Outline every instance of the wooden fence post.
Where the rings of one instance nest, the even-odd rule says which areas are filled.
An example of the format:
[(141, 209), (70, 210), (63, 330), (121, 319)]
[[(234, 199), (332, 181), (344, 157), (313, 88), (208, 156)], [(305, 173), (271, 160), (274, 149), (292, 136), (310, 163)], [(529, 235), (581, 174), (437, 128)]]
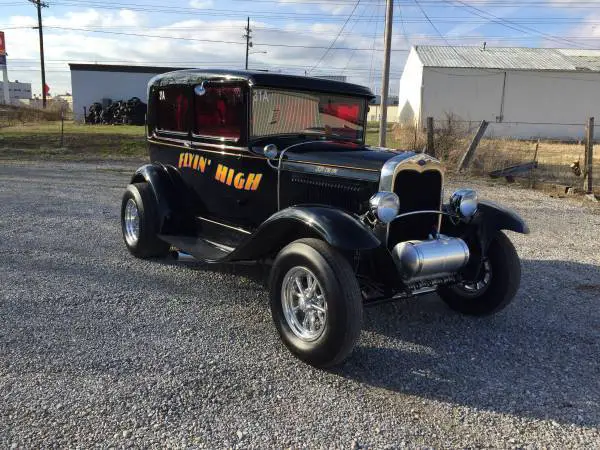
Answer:
[(535, 188), (536, 182), (536, 173), (538, 158), (538, 154), (540, 143), (540, 139), (538, 138), (535, 148), (534, 154), (533, 161), (534, 164), (530, 170), (530, 188)]
[(594, 117), (589, 117), (586, 132), (586, 143), (585, 147), (584, 168), (584, 183), (583, 187), (584, 191), (588, 194), (593, 194), (593, 156), (594, 134)]
[(60, 117), (61, 121), (61, 127), (60, 144), (60, 148), (62, 149), (64, 145), (64, 107), (61, 107)]
[(463, 171), (468, 168), (475, 154), (476, 149), (486, 130), (488, 126), (489, 122), (482, 120), (478, 130), (467, 150), (462, 157), (459, 162), (458, 167), (458, 172)]
[(432, 117), (427, 117), (427, 139), (426, 154), (430, 155), (435, 157), (434, 136), (434, 118)]

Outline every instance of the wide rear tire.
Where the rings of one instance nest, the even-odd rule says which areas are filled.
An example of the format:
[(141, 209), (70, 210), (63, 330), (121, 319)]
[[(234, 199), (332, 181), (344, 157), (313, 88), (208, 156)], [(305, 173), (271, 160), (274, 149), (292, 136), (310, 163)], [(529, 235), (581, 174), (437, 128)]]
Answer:
[(154, 196), (150, 188), (147, 183), (136, 183), (128, 186), (123, 196), (121, 208), (121, 225), (124, 241), (129, 252), (133, 255), (139, 258), (150, 258), (163, 257), (167, 255), (171, 246), (157, 237), (159, 219), (156, 210), (156, 204)]
[(492, 239), (487, 252), (487, 261), (484, 265), (479, 278), (459, 285), (440, 287), (438, 293), (442, 299), (452, 309), (463, 314), (479, 316), (489, 315), (498, 312), (506, 307), (514, 298), (520, 286), (521, 274), (521, 266), (519, 257), (512, 243), (504, 233), (498, 231)]
[(327, 367), (337, 365), (349, 356), (360, 334), (362, 323), (362, 298), (356, 277), (348, 261), (338, 252), (326, 243), (317, 239), (301, 239), (288, 245), (279, 252), (272, 267), (269, 285), (272, 317), (283, 342), (293, 354), (309, 364), (319, 367)]

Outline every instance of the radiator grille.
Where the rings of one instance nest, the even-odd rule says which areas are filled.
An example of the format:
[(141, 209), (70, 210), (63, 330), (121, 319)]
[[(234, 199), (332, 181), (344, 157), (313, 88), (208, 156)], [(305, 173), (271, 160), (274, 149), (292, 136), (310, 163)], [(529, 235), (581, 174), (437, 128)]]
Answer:
[[(442, 176), (438, 170), (429, 170), (421, 173), (413, 170), (405, 170), (399, 172), (396, 176), (393, 189), (400, 199), (400, 214), (420, 210), (439, 210), (441, 206)], [(388, 238), (388, 247), (391, 248), (399, 242), (410, 240), (419, 240), (426, 239), (429, 234), (436, 229), (439, 222), (439, 216), (434, 214), (424, 214), (398, 219), (390, 224)]]
[(350, 212), (359, 212), (366, 209), (371, 192), (365, 182), (357, 181), (351, 181), (325, 176), (321, 176), (297, 174), (292, 174), (291, 179), (293, 185), (291, 199), (291, 204), (312, 203), (329, 205), (344, 209)]

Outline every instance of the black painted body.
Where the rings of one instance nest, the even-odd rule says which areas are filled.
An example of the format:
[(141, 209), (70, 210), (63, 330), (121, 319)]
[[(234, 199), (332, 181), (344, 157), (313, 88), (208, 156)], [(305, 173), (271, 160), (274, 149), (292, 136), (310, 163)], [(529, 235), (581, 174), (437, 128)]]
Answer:
[[(380, 189), (382, 169), (390, 159), (405, 154), (401, 151), (368, 148), (363, 142), (350, 142), (310, 135), (276, 136), (252, 140), (248, 133), (250, 112), (244, 118), (245, 132), (235, 141), (193, 135), (191, 123), (188, 132), (165, 132), (157, 128), (156, 106), (160, 89), (173, 85), (182, 87), (193, 106), (194, 88), (205, 81), (239, 86), (249, 106), (253, 88), (257, 86), (297, 89), (353, 95), (367, 102), (372, 96), (366, 88), (332, 81), (259, 73), (211, 71), (181, 71), (155, 77), (149, 85), (148, 136), (150, 164), (140, 167), (131, 182), (148, 181), (156, 197), (161, 238), (182, 250), (208, 262), (269, 259), (286, 244), (303, 237), (316, 237), (324, 240), (360, 263), (366, 276), (394, 290), (401, 287), (389, 250), (391, 244), (402, 240), (426, 238), (439, 224), (439, 215), (417, 216), (392, 222), (388, 234), (370, 226), (360, 217), (368, 211), (368, 199)], [(441, 208), (440, 200), (443, 178), (439, 169), (424, 172), (409, 170), (397, 178), (392, 190), (397, 190), (405, 211)], [(442, 231), (455, 236), (482, 231), (482, 236), (491, 229), (507, 229), (527, 233), (525, 223), (513, 213), (485, 204), (476, 225), (457, 227), (447, 220), (442, 222)], [(279, 150), (278, 158), (270, 161), (262, 153), (266, 144), (275, 144)]]

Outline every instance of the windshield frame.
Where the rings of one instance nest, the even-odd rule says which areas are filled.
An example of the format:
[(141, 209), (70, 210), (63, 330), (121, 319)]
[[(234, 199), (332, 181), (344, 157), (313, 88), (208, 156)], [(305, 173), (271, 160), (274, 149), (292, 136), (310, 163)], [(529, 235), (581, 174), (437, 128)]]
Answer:
[[(309, 139), (319, 140), (328, 139), (356, 143), (364, 145), (366, 141), (367, 125), (367, 120), (369, 108), (369, 102), (370, 98), (357, 95), (349, 95), (343, 92), (335, 91), (308, 90), (289, 87), (251, 86), (248, 97), (248, 142), (267, 139), (271, 137), (303, 137)], [(362, 104), (362, 114), (361, 118), (362, 124), (362, 129), (361, 138), (355, 139), (335, 134), (304, 132), (300, 131), (296, 132), (261, 135), (253, 135), (254, 117), (253, 104), (254, 106), (254, 94), (256, 90), (265, 90), (308, 94), (312, 93), (318, 95), (329, 95), (350, 98)]]

